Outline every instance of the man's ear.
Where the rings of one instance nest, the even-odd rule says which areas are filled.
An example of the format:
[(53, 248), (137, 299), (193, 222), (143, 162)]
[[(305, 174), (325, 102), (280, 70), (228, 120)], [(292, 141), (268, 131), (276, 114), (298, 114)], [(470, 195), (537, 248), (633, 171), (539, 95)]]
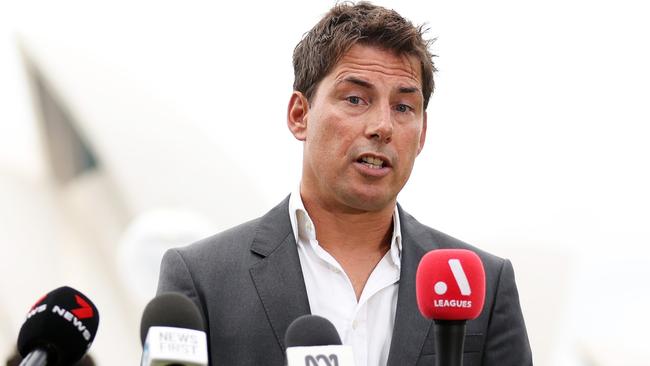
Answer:
[(423, 115), (423, 122), (422, 131), (420, 137), (419, 145), (418, 150), (418, 155), (422, 150), (424, 146), (426, 138), (427, 126), (427, 112), (425, 111)]
[(287, 126), (296, 139), (302, 141), (306, 141), (307, 131), (307, 116), (309, 109), (309, 103), (306, 97), (300, 91), (293, 91), (289, 102), (287, 114)]

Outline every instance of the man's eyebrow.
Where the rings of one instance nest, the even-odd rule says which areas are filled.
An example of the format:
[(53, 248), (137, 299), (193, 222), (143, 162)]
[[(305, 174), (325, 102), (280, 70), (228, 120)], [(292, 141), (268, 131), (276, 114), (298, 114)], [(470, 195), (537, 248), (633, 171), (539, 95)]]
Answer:
[(419, 88), (415, 87), (400, 87), (398, 90), (399, 93), (417, 93), (421, 90)]

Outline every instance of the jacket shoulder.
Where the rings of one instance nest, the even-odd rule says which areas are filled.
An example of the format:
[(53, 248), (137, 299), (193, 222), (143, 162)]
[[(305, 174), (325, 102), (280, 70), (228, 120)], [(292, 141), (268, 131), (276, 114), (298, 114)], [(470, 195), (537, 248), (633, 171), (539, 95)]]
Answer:
[(189, 263), (197, 262), (208, 263), (222, 262), (230, 258), (241, 258), (242, 255), (250, 252), (250, 245), (254, 238), (261, 219), (261, 217), (241, 224), (183, 247), (176, 248), (179, 254)]

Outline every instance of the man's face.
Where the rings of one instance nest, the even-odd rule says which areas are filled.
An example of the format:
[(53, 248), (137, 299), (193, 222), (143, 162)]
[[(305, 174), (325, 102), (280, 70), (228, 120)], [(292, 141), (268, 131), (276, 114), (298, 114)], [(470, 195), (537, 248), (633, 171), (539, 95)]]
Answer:
[(423, 101), (420, 64), (415, 57), (395, 54), (372, 46), (354, 45), (342, 58), (328, 75), (319, 84), (309, 105), (302, 93), (294, 92), (289, 105), (288, 118), (289, 128), (297, 139), (304, 141), (303, 170), (301, 193), (313, 200), (318, 200), (321, 206), (356, 211), (377, 211), (393, 207), (398, 193), (408, 180), (416, 157), (423, 147), (426, 133), (426, 116), (423, 105)]

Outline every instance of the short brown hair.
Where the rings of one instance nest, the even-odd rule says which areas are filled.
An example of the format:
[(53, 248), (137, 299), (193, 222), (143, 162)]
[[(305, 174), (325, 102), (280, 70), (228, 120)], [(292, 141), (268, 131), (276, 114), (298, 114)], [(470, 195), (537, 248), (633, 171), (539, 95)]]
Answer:
[(349, 2), (337, 4), (307, 33), (303, 37), (294, 50), (293, 56), (294, 76), (294, 89), (304, 94), (308, 100), (311, 100), (318, 84), (331, 70), (345, 53), (356, 43), (374, 46), (394, 52), (399, 55), (405, 54), (414, 56), (420, 61), (422, 77), (422, 89), (425, 110), (434, 87), (433, 74), (436, 70), (432, 61), (432, 56), (428, 49), (433, 40), (425, 40), (423, 35), (427, 30), (422, 26), (417, 27), (394, 11), (362, 1), (356, 4)]

